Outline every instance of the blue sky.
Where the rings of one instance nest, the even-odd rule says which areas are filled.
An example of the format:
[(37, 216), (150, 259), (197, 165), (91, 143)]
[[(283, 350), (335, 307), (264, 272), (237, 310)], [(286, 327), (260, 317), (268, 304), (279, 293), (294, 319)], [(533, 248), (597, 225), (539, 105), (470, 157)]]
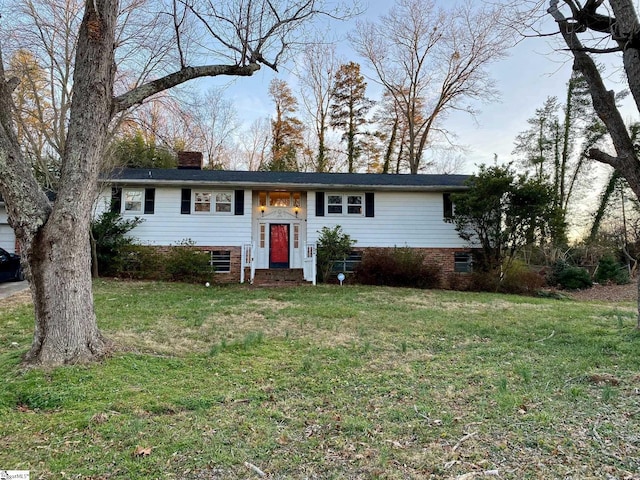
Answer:
[[(479, 163), (491, 163), (496, 153), (500, 162), (510, 161), (515, 135), (527, 128), (527, 121), (549, 96), (557, 96), (562, 101), (571, 71), (571, 61), (567, 54), (557, 50), (557, 40), (542, 38), (525, 38), (510, 50), (508, 57), (494, 64), (491, 71), (501, 95), (501, 102), (477, 105), (481, 113), (474, 118), (464, 114), (451, 115), (447, 120), (446, 127), (457, 135), (457, 143), (467, 147), (462, 173), (471, 173)], [(275, 74), (264, 67), (254, 77), (231, 80), (228, 92), (241, 118), (249, 123), (257, 117), (269, 117), (273, 112), (273, 106), (267, 92), (269, 82)], [(362, 18), (374, 20), (390, 8), (392, 2), (381, 0), (370, 0)], [(366, 76), (366, 62), (354, 53), (346, 40), (338, 44), (339, 52), (347, 61), (352, 60), (360, 63)], [(354, 27), (355, 21), (334, 26), (335, 35), (344, 35)], [(285, 64), (277, 76), (295, 85), (295, 78)], [(374, 99), (378, 97), (375, 82), (368, 79), (368, 96)], [(639, 117), (635, 108), (624, 109), (628, 120)], [(619, 91), (625, 85), (613, 84), (609, 87)], [(225, 80), (216, 80), (216, 85), (222, 85)], [(616, 78), (615, 72), (611, 77)]]

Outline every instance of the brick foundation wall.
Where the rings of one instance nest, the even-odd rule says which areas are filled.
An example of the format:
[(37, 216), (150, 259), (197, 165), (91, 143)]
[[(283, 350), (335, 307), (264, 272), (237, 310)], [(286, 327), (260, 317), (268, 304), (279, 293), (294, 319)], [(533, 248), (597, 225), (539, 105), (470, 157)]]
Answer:
[[(455, 253), (466, 253), (470, 252), (470, 248), (410, 248), (425, 255), (425, 263), (430, 263), (439, 266), (441, 270), (441, 288), (450, 289), (465, 289), (470, 284), (470, 273), (455, 272), (455, 262), (454, 257)], [(381, 252), (394, 250), (394, 248), (384, 248), (370, 247), (362, 248), (354, 247), (354, 250), (366, 254), (366, 251), (377, 251)]]
[(198, 250), (215, 251), (230, 251), (230, 271), (227, 273), (216, 273), (214, 276), (214, 282), (220, 284), (239, 283), (241, 276), (242, 247), (206, 247), (198, 246)]
[[(467, 248), (416, 248), (411, 250), (423, 253), (425, 257), (425, 262), (431, 263), (439, 266), (441, 270), (441, 288), (450, 289), (465, 289), (468, 285), (470, 281), (470, 275), (466, 273), (454, 272), (455, 265), (454, 254), (462, 252), (465, 253), (471, 251)], [(236, 246), (209, 246), (197, 245), (199, 246), (183, 247), (201, 251), (230, 251), (230, 273), (218, 273), (214, 275), (214, 283), (223, 284), (239, 283), (241, 275), (242, 247)], [(365, 248), (357, 247), (353, 250), (365, 253), (368, 251), (392, 251), (394, 248)], [(153, 248), (161, 252), (168, 252), (171, 247), (167, 246), (149, 247)], [(248, 267), (245, 271), (245, 281), (249, 282), (250, 270)]]
[[(239, 283), (241, 275), (242, 247), (236, 246), (208, 246), (199, 245), (195, 246), (186, 246), (182, 248), (190, 248), (199, 251), (230, 251), (230, 271), (227, 273), (217, 273), (213, 275), (213, 281), (217, 284), (222, 284)], [(145, 248), (151, 248), (163, 253), (169, 252), (170, 246), (150, 246)]]

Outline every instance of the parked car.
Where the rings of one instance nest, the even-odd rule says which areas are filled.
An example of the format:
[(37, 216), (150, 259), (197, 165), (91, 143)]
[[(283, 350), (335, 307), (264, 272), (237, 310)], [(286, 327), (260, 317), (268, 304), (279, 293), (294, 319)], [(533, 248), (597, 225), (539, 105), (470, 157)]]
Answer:
[(20, 256), (15, 254), (10, 253), (0, 247), (0, 281), (20, 281), (24, 280), (24, 274), (21, 267)]

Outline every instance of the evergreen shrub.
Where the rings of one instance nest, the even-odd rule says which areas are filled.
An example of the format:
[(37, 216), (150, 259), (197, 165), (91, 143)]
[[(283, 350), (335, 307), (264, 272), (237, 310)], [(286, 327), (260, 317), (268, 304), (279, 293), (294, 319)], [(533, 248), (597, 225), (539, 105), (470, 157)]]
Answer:
[(617, 260), (612, 255), (606, 255), (600, 259), (594, 276), (596, 282), (603, 284), (611, 282), (620, 285), (629, 283), (630, 279), (628, 271), (623, 265), (619, 264)]

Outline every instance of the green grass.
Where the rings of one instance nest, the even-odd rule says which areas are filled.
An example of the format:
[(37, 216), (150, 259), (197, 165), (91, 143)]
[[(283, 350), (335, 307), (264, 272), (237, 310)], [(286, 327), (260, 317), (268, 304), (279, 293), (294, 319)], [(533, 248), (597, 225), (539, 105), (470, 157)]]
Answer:
[(635, 305), (574, 302), (499, 295), (383, 288), (327, 286), (257, 290), (240, 286), (206, 288), (192, 285), (101, 281), (95, 284), (96, 309), (102, 331), (120, 346), (116, 354), (97, 365), (64, 367), (49, 371), (20, 369), (19, 361), (31, 342), (33, 316), (29, 306), (0, 307), (0, 469), (29, 470), (34, 479), (231, 479), (259, 478), (252, 464), (273, 479), (353, 479), (458, 478), (464, 475), (497, 470), (501, 479), (600, 478), (640, 478), (640, 358)]

